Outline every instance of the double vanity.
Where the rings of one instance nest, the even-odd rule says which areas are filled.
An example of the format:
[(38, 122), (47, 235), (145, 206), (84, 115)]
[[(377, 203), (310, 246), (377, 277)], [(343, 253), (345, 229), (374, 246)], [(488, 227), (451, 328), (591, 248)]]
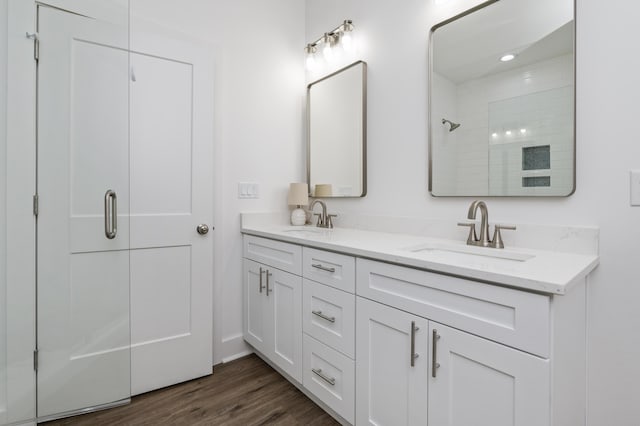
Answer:
[(286, 216), (246, 213), (242, 218), (243, 245), (244, 337), (257, 353), (341, 423), (364, 425), (569, 425), (585, 423), (586, 367), (586, 286), (588, 274), (598, 265), (596, 229), (518, 227), (523, 236), (545, 235), (534, 243), (535, 249), (511, 247), (497, 249), (467, 245), (464, 239), (426, 237), (428, 228), (443, 228), (426, 222), (414, 227), (423, 231), (410, 234), (400, 226), (401, 220), (340, 218), (347, 225), (328, 230), (314, 226), (294, 227), (286, 225)]

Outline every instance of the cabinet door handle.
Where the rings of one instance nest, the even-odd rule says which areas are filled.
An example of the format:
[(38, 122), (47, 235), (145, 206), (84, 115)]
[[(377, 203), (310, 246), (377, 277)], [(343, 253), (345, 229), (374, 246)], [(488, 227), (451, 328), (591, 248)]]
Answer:
[(335, 378), (329, 377), (323, 373), (321, 369), (313, 369), (312, 367), (311, 371), (321, 378), (323, 380), (333, 386), (335, 386), (335, 382), (336, 382)]
[(264, 271), (262, 267), (260, 267), (259, 270), (259, 291), (261, 294), (264, 287), (263, 284), (263, 280), (262, 276)]
[(318, 269), (332, 273), (335, 273), (336, 269), (332, 267), (328, 267), (321, 265), (323, 264), (312, 264), (311, 266), (314, 268)]
[(336, 320), (335, 317), (330, 317), (322, 313), (322, 311), (312, 311), (312, 315), (313, 314), (329, 322), (334, 323), (335, 323)]
[(437, 361), (437, 342), (440, 338), (440, 335), (437, 334), (437, 330), (433, 328), (432, 335), (432, 377), (435, 378), (437, 373), (436, 371), (440, 366), (440, 365)]
[(273, 289), (270, 289), (269, 284), (269, 277), (272, 276), (272, 272), (271, 274), (268, 269), (266, 271), (265, 269), (266, 281), (266, 296), (268, 297), (270, 292), (273, 292)]
[(411, 321), (411, 339), (410, 346), (411, 344), (410, 353), (410, 366), (413, 367), (415, 366), (415, 359), (419, 357), (419, 356), (420, 355), (415, 352), (415, 334), (419, 329), (420, 328), (415, 326), (415, 321)]

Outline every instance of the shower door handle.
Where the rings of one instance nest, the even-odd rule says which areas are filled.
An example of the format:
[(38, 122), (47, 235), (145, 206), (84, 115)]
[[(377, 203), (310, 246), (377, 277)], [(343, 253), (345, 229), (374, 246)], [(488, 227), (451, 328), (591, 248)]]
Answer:
[(117, 232), (117, 196), (115, 191), (110, 189), (106, 191), (104, 198), (104, 217), (105, 235), (107, 239), (115, 239)]

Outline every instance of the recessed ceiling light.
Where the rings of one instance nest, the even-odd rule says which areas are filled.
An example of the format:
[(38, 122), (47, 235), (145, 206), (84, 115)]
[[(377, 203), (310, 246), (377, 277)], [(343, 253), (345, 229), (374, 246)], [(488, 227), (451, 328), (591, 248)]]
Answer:
[(512, 60), (515, 58), (515, 54), (504, 54), (500, 59), (500, 61), (505, 62), (507, 62)]

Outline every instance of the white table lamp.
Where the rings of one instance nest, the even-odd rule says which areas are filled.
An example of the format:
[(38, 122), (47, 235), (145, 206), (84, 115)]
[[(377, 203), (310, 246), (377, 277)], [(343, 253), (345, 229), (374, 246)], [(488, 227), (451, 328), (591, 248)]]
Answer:
[(300, 226), (306, 224), (306, 212), (300, 207), (309, 205), (308, 194), (308, 188), (307, 183), (291, 183), (289, 188), (288, 199), (288, 205), (298, 207), (291, 212), (291, 225)]

